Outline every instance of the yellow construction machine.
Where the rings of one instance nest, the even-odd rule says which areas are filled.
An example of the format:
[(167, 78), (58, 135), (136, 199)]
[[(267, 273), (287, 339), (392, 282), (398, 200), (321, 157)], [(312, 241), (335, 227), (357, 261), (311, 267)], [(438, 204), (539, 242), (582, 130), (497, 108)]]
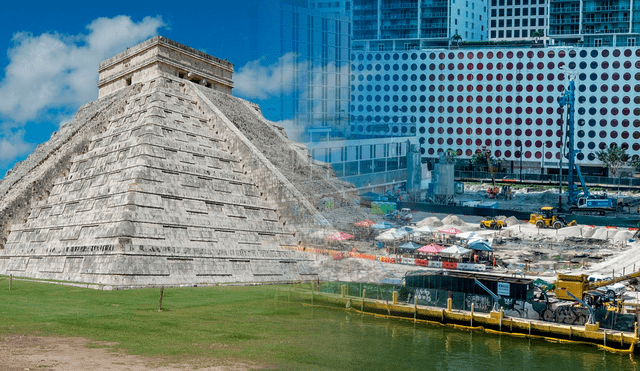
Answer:
[(552, 228), (559, 229), (568, 226), (572, 226), (577, 225), (577, 222), (574, 220), (568, 223), (562, 216), (556, 214), (554, 208), (550, 206), (540, 207), (540, 214), (534, 213), (530, 214), (530, 218), (529, 222), (539, 228)]
[(633, 273), (620, 276), (615, 278), (607, 277), (594, 280), (595, 276), (558, 274), (558, 278), (555, 284), (555, 291), (557, 299), (573, 300), (573, 297), (582, 298), (585, 303), (595, 308), (603, 306), (609, 310), (618, 311), (622, 311), (624, 301), (623, 297), (624, 289), (624, 285), (620, 283), (640, 276), (640, 272), (633, 272)]
[(498, 220), (489, 218), (487, 218), (480, 221), (480, 228), (497, 229), (495, 230), (503, 229), (501, 228), (508, 226), (502, 220)]

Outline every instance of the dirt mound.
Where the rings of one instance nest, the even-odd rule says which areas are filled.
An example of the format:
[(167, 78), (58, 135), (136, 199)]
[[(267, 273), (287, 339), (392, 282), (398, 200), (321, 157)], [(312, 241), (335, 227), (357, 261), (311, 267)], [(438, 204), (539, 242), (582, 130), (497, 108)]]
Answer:
[(596, 228), (590, 227), (583, 227), (582, 232), (583, 230), (583, 237), (588, 238), (592, 238), (595, 232), (596, 232)]
[(559, 230), (558, 229), (558, 234), (563, 236), (570, 237), (581, 237), (583, 236), (583, 232), (581, 227), (579, 226), (569, 226), (571, 227), (566, 227)]
[(597, 228), (591, 237), (591, 238), (598, 239), (606, 240), (614, 237), (618, 230), (601, 227), (602, 228)]
[(444, 224), (436, 217), (428, 217), (418, 222), (417, 225), (419, 227), (426, 226), (439, 227), (440, 227)]
[(634, 232), (626, 230), (619, 230), (613, 238), (615, 242), (627, 242), (632, 239), (633, 239), (634, 233)]
[(517, 225), (522, 223), (520, 220), (513, 216), (507, 218), (505, 218), (504, 222), (509, 226)]
[(455, 215), (449, 215), (442, 219), (441, 223), (445, 225), (449, 225), (462, 226), (467, 224), (462, 219)]

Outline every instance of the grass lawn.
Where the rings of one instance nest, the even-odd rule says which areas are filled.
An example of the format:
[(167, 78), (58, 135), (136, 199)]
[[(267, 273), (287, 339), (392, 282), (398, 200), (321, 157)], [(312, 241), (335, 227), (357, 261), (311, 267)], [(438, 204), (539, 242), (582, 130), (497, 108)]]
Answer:
[(313, 333), (318, 323), (312, 317), (322, 317), (321, 311), (336, 312), (286, 302), (290, 286), (275, 286), (168, 288), (164, 289), (163, 312), (158, 312), (159, 289), (145, 289), (114, 291), (100, 291), (43, 283), (13, 280), (12, 290), (8, 291), (8, 277), (0, 275), (0, 335), (9, 334), (72, 336), (84, 337), (94, 341), (116, 342), (115, 348), (123, 350), (130, 354), (183, 358), (218, 358), (224, 360), (247, 361), (298, 368), (313, 364), (315, 368), (330, 360), (309, 349), (308, 339)]

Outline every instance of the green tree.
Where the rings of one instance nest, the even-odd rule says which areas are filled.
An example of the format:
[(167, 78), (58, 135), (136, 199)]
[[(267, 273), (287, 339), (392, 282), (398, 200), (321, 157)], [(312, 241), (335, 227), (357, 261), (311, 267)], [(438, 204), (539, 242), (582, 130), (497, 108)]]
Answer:
[(452, 41), (454, 42), (459, 46), (462, 41), (462, 37), (458, 34), (456, 32), (451, 38)]
[[(488, 166), (487, 157), (486, 153), (482, 152), (477, 152), (471, 157), (470, 162), (473, 168), (474, 169), (480, 171), (488, 171)], [(491, 156), (489, 157), (495, 172), (496, 170), (497, 172), (500, 162), (493, 157)]]
[(607, 167), (609, 169), (609, 173), (611, 177), (616, 178), (618, 174), (619, 169), (629, 160), (629, 156), (624, 148), (620, 148), (614, 145), (604, 150), (598, 151), (596, 154), (597, 159), (601, 162), (603, 167)]
[(544, 31), (542, 30), (539, 30), (531, 32), (531, 37), (535, 37), (534, 38), (537, 43), (539, 40), (539, 38), (544, 37)]
[(640, 172), (640, 157), (636, 156), (634, 158), (633, 157), (629, 163), (634, 169), (636, 172)]

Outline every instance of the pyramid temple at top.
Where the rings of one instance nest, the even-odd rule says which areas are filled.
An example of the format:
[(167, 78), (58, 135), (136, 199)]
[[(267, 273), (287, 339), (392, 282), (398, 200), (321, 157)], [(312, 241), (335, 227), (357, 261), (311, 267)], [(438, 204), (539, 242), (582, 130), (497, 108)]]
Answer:
[(289, 140), (280, 127), (264, 119), (257, 105), (232, 96), (232, 64), (162, 37), (154, 37), (102, 62), (99, 67), (99, 99), (81, 107), (74, 119), (37, 148), (25, 161), (17, 164), (0, 182), (0, 274), (43, 279), (67, 280), (112, 286), (183, 285), (206, 283), (283, 281), (315, 279), (307, 256), (291, 248), (302, 243), (304, 236), (330, 231), (332, 227), (318, 211), (328, 199), (340, 206), (355, 196), (354, 188), (332, 176), (327, 165), (309, 161), (305, 149)]

